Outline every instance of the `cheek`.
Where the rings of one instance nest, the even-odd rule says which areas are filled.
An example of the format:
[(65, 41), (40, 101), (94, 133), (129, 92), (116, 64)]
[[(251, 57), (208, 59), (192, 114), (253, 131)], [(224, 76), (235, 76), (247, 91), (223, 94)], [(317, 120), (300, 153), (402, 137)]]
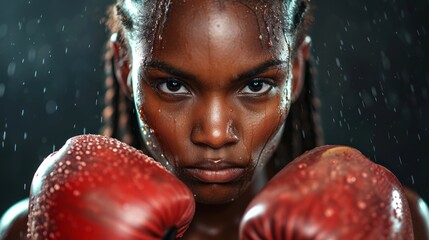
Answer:
[(283, 130), (286, 119), (290, 109), (292, 88), (291, 80), (288, 76), (285, 82), (278, 90), (276, 97), (263, 106), (263, 108), (256, 110), (254, 114), (247, 114), (253, 117), (251, 126), (247, 131), (247, 139), (246, 143), (249, 149), (252, 149), (252, 157), (253, 161), (263, 165), (270, 159), (278, 145), (283, 134)]
[(252, 116), (251, 123), (246, 126), (250, 126), (243, 131), (244, 135), (243, 143), (245, 144), (246, 148), (251, 150), (252, 162), (253, 167), (260, 169), (267, 163), (274, 153), (278, 146), (283, 133), (284, 125), (290, 104), (287, 96), (285, 96), (287, 92), (283, 90), (272, 102), (266, 104), (263, 108), (252, 114), (248, 114)]
[(187, 119), (184, 111), (171, 111), (169, 105), (160, 100), (156, 94), (147, 83), (143, 83), (133, 92), (137, 95), (135, 98), (135, 107), (138, 114), (140, 129), (146, 149), (149, 151), (150, 155), (172, 172), (174, 172), (179, 156), (183, 155), (183, 150), (187, 148), (183, 146), (186, 138), (188, 137), (185, 128)]
[(252, 151), (252, 160), (258, 163), (263, 164), (269, 159), (275, 150), (278, 145), (284, 124), (284, 120), (280, 114), (274, 114), (267, 118), (259, 124), (252, 128), (248, 134), (250, 139), (247, 143)]

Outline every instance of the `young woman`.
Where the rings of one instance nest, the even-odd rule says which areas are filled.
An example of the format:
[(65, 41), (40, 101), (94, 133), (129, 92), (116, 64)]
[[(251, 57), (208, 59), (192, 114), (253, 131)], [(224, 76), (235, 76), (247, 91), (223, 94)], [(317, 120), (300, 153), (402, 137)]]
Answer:
[[(109, 49), (106, 54), (107, 85), (104, 135), (114, 137), (140, 148), (167, 167), (192, 190), (197, 201), (196, 215), (187, 235), (206, 240), (210, 235), (224, 240), (236, 234), (239, 221), (247, 204), (274, 174), (295, 157), (322, 143), (318, 111), (319, 102), (314, 89), (314, 70), (311, 65), (310, 40), (305, 33), (312, 19), (310, 0), (266, 1), (140, 1), (121, 0), (111, 9), (108, 24), (113, 37), (108, 45)], [(208, 170), (225, 169), (221, 174), (214, 175)]]
[[(313, 73), (310, 63), (309, 53), (310, 41), (305, 34), (311, 18), (309, 1), (127, 1), (119, 1), (111, 10), (109, 26), (114, 36), (110, 51), (106, 55), (109, 76), (106, 82), (109, 88), (106, 95), (108, 105), (104, 112), (105, 119), (109, 120), (104, 133), (142, 149), (166, 166), (192, 190), (197, 201), (196, 216), (188, 233), (207, 240), (208, 235), (216, 235), (221, 239), (236, 235), (239, 221), (247, 204), (275, 173), (296, 156), (322, 143), (318, 122), (317, 103), (313, 88)], [(216, 168), (226, 169), (215, 176), (207, 171)]]
[(195, 215), (191, 225), (185, 235), (185, 239), (237, 239), (239, 222), (247, 205), (274, 174), (295, 157), (310, 149), (322, 144), (318, 112), (318, 101), (314, 89), (314, 71), (311, 64), (310, 48), (311, 40), (305, 33), (312, 19), (310, 0), (263, 1), (185, 0), (178, 1), (160, 0), (137, 1), (133, 0), (119, 0), (111, 9), (108, 22), (112, 35), (106, 55), (106, 107), (103, 113), (106, 124), (103, 134), (120, 140), (142, 150), (165, 166), (191, 189), (197, 202)]

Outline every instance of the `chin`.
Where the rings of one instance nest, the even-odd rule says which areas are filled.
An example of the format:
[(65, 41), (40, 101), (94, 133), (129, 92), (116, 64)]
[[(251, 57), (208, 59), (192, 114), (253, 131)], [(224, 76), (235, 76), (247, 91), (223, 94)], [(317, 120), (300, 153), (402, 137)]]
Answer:
[(196, 202), (204, 204), (223, 204), (227, 203), (232, 202), (241, 196), (245, 190), (245, 188), (241, 187), (241, 184), (237, 182), (233, 183), (219, 184), (215, 184), (197, 183), (187, 184), (188, 186), (194, 194)]

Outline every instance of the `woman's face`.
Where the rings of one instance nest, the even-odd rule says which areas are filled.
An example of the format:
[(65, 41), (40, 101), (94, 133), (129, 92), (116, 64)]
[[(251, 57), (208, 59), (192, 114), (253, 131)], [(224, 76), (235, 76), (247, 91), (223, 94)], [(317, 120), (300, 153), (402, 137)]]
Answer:
[[(272, 156), (279, 143), (290, 104), (292, 91), (292, 67), (289, 46), (284, 36), (277, 31), (272, 37), (266, 29), (260, 29), (260, 22), (254, 12), (243, 4), (231, 2), (220, 3), (207, 1), (184, 1), (179, 3), (173, 2), (169, 8), (169, 12), (156, 29), (157, 37), (153, 39), (143, 39), (136, 28), (127, 34), (131, 59), (132, 89), (136, 107), (140, 120), (142, 136), (153, 157), (162, 163), (192, 190), (198, 201), (206, 203), (220, 203), (232, 200), (241, 195), (257, 174), (261, 174), (262, 170)], [(130, 1), (125, 1), (130, 11), (139, 7)]]

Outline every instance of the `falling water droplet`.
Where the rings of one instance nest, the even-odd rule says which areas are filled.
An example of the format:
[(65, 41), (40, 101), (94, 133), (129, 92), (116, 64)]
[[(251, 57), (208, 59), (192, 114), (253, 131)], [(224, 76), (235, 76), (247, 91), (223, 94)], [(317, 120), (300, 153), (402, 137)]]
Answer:
[(16, 66), (14, 62), (11, 62), (8, 66), (7, 73), (9, 77), (10, 75), (10, 77), (14, 75), (15, 74)]

